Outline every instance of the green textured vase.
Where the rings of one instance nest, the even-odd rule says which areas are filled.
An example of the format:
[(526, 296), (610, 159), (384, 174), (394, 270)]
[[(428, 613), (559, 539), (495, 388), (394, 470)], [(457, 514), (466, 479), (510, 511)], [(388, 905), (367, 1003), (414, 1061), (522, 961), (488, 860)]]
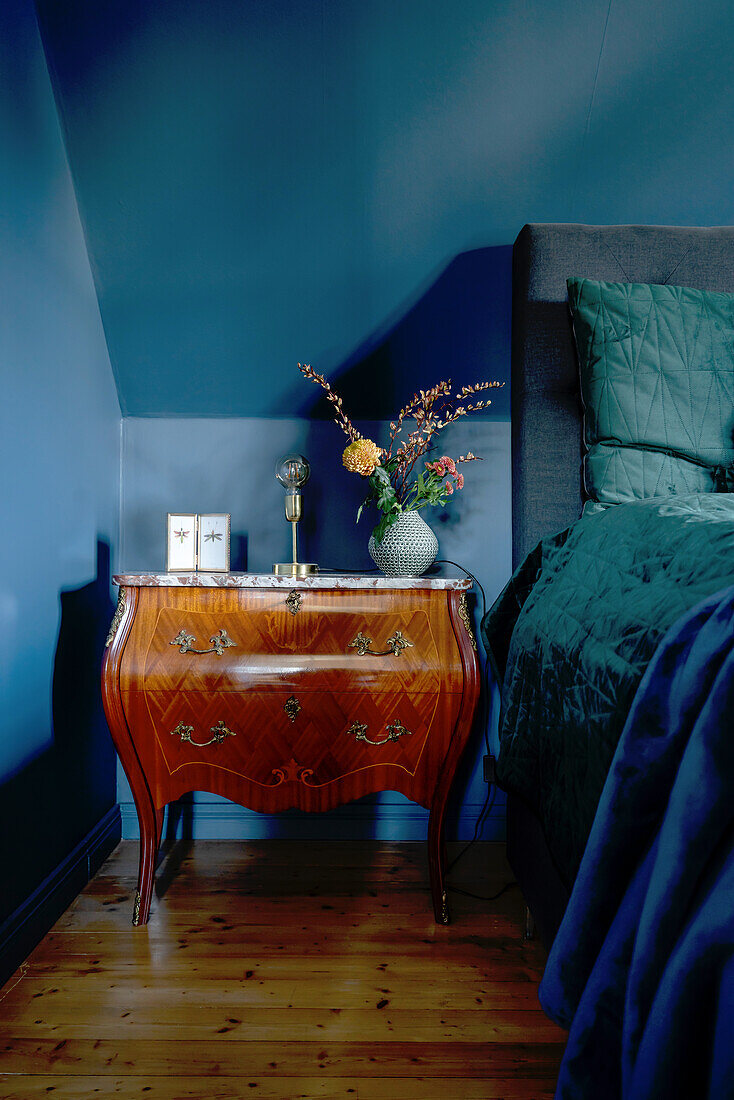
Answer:
[(370, 537), (368, 547), (370, 555), (377, 565), (387, 576), (406, 577), (422, 575), (433, 563), (438, 553), (438, 539), (417, 511), (409, 511), (401, 514), (398, 518), (388, 529), (380, 543), (376, 543), (374, 535)]

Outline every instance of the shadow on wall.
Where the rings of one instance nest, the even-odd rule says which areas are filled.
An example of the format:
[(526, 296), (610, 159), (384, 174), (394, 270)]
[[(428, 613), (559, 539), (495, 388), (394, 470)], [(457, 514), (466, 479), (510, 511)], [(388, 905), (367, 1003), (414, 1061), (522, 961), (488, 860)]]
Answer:
[(247, 572), (248, 545), (248, 536), (246, 532), (232, 532), (231, 536), (230, 557), (230, 570), (233, 572)]
[[(428, 388), (440, 380), (450, 378), (459, 385), (485, 379), (509, 380), (511, 303), (512, 245), (472, 250), (456, 256), (415, 303), (405, 306), (359, 346), (329, 378), (338, 391), (351, 418), (389, 421), (419, 388)], [(311, 393), (295, 389), (293, 404), (299, 415), (316, 419), (332, 419), (332, 408), (314, 387)], [(509, 419), (509, 386), (493, 394), (490, 415), (495, 419)]]
[[(367, 571), (375, 568), (366, 546), (376, 515), (368, 509), (357, 527), (355, 513), (364, 495), (364, 483), (341, 466), (341, 454), (346, 442), (318, 388), (302, 379), (293, 365), (289, 406), (301, 409), (301, 420), (245, 422), (251, 438), (243, 445), (240, 422), (205, 423), (200, 432), (194, 422), (158, 421), (149, 430), (146, 422), (132, 422), (128, 453), (134, 466), (125, 522), (127, 533), (144, 531), (124, 568), (146, 569), (161, 542), (162, 516), (183, 483), (192, 500), (207, 500), (204, 510), (227, 511), (241, 479), (246, 503), (233, 518), (232, 568), (269, 570), (272, 561), (288, 560), (290, 536), (283, 512), (283, 493), (272, 473), (277, 456), (291, 449), (304, 452), (312, 464), (312, 476), (304, 491), (304, 517), (299, 534), (300, 559), (318, 562), (322, 569)], [(510, 341), (511, 247), (478, 249), (458, 256), (402, 315), (365, 340), (332, 378), (349, 414), (362, 432), (384, 443), (389, 421), (416, 391), (449, 376), (457, 383), (509, 378)], [(449, 454), (471, 449), (485, 460), (472, 466), (465, 493), (457, 495), (445, 511), (434, 510), (430, 521), (439, 536), (442, 556), (465, 563), (486, 586), (490, 598), (503, 586), (509, 572), (509, 385), (493, 394), (488, 416), (464, 418), (444, 441)], [(405, 830), (422, 833), (424, 812), (401, 802), (399, 813), (380, 796), (324, 815), (299, 816), (294, 812), (241, 825), (253, 835), (362, 838)], [(224, 809), (219, 819), (216, 799), (185, 799), (168, 811), (164, 852), (173, 855), (172, 868), (184, 856), (191, 835), (216, 835), (220, 821), (233, 822)], [(481, 779), (481, 735), (477, 730), (458, 775), (448, 818), (448, 836), (453, 836), (467, 804), (480, 804), (486, 790)], [(219, 431), (225, 462), (213, 468), (210, 459), (210, 431)]]
[(105, 542), (97, 541), (97, 577), (83, 588), (60, 593), (61, 615), (52, 684), (52, 745), (0, 786), (0, 866), (4, 867), (0, 923), (22, 904), (115, 803), (115, 755), (102, 707), (100, 688), (100, 667), (107, 633), (114, 609), (110, 594), (110, 548)]
[[(512, 279), (512, 245), (474, 250), (457, 256), (416, 303), (398, 320), (366, 340), (329, 380), (343, 400), (346, 413), (355, 421), (382, 421), (372, 438), (384, 444), (388, 423), (419, 389), (450, 377), (456, 385), (494, 379), (507, 383), (502, 389), (490, 392), (492, 403), (487, 419), (510, 420), (510, 359)], [(376, 517), (375, 509), (367, 509), (358, 527), (353, 526), (357, 507), (364, 497), (365, 483), (342, 468), (341, 455), (346, 439), (335, 424), (329, 454), (320, 453), (322, 469), (330, 472), (309, 486), (309, 501), (303, 524), (304, 544), (310, 548), (308, 558), (330, 568), (367, 571), (375, 569), (367, 550), (368, 537)], [(469, 747), (460, 764), (447, 813), (447, 835), (456, 835), (461, 806), (470, 784), (484, 725), (496, 726), (496, 699), (488, 697), (479, 707)], [(480, 499), (470, 494), (444, 511), (434, 510), (429, 521), (451, 558), (467, 539), (475, 543), (479, 533), (467, 522), (469, 510), (481, 509)], [(315, 386), (301, 400), (301, 413), (312, 420), (333, 418), (333, 409)], [(470, 448), (491, 461), (482, 439), (481, 419), (468, 417), (457, 430), (471, 430), (478, 442)], [(488, 511), (480, 537), (479, 561), (495, 547), (496, 533), (488, 525), (495, 522)], [(478, 637), (479, 593), (475, 588), (468, 598)], [(307, 446), (316, 454), (323, 445), (323, 435), (310, 430)], [(365, 424), (357, 423), (358, 428), (371, 435)]]
[[(375, 441), (383, 444), (388, 423), (421, 387), (425, 389), (448, 377), (458, 386), (482, 380), (505, 381), (505, 387), (491, 392), (492, 405), (483, 419), (510, 420), (510, 389), (509, 385), (512, 285), (512, 245), (472, 250), (456, 257), (413, 305), (364, 341), (329, 379), (343, 401), (345, 412), (366, 435), (371, 432), (361, 421), (385, 421)], [(336, 424), (328, 454), (323, 454), (323, 439), (310, 430), (305, 453), (311, 457), (317, 456), (328, 478), (311, 479), (302, 529), (309, 559), (331, 568), (368, 569), (375, 567), (367, 552), (367, 540), (374, 520), (365, 515), (356, 533), (354, 527), (355, 513), (364, 495), (364, 485), (341, 467), (341, 453), (347, 441)], [(309, 420), (333, 420), (333, 409), (318, 387), (303, 380), (290, 401)], [(431, 521), (443, 527), (457, 524), (458, 518), (455, 508)], [(466, 423), (478, 423), (478, 418), (468, 417)]]

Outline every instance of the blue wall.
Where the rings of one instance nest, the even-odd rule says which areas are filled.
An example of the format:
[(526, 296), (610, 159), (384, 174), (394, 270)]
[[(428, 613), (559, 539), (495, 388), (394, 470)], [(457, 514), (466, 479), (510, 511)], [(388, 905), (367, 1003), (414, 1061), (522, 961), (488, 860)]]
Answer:
[(0, 771), (0, 924), (39, 884), (114, 804), (114, 758), (99, 707), (98, 660), (110, 614), (109, 557), (118, 532), (120, 412), (55, 106), (31, 0), (5, 0), (0, 9), (0, 189), (3, 211), (0, 221), (0, 345), (3, 538), (0, 542)]
[[(337, 380), (353, 416), (384, 421), (415, 390), (449, 374), (459, 381), (509, 376), (510, 244), (527, 220), (699, 224), (734, 223), (734, 16), (728, 0), (368, 0), (36, 0), (114, 375), (124, 419), (122, 565), (145, 569), (161, 564), (161, 515), (173, 507), (231, 511), (254, 570), (283, 555), (272, 461), (290, 439), (308, 452), (316, 471), (312, 489), (314, 557), (334, 548), (358, 565), (365, 534), (352, 529), (351, 506), (359, 485), (338, 473), (339, 436), (316, 392), (295, 373), (296, 360), (309, 360)], [(476, 428), (492, 474), (466, 490), (460, 523), (441, 525), (442, 545), (477, 571), (491, 598), (509, 569), (508, 388)], [(463, 807), (473, 806), (482, 790), (464, 776)]]
[[(525, 221), (714, 223), (734, 221), (734, 85), (734, 18), (730, 0), (246, 0), (38, 0), (123, 413), (139, 416), (295, 415), (313, 407), (293, 375), (295, 361), (307, 359), (329, 374), (357, 367), (360, 380), (370, 380), (362, 364), (376, 346), (407, 388), (451, 374), (463, 380), (502, 370), (504, 318), (507, 264), (451, 265), (469, 252), (509, 246)], [(435, 285), (432, 324), (384, 347), (386, 334)], [(389, 383), (367, 397), (363, 416), (392, 416), (394, 391)]]

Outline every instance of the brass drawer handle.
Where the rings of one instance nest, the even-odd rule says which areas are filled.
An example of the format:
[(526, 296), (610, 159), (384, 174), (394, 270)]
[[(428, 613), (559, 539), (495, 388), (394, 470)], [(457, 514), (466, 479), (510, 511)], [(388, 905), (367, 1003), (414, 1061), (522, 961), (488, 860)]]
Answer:
[(209, 741), (201, 743), (194, 741), (192, 737), (194, 727), (180, 722), (175, 729), (171, 731), (171, 736), (179, 736), (182, 743), (187, 742), (196, 747), (206, 747), (212, 744), (222, 744), (228, 736), (236, 736), (235, 732), (226, 727), (222, 719), (209, 729), (213, 736)]
[(355, 740), (364, 742), (374, 746), (379, 746), (396, 741), (404, 734), (412, 735), (412, 731), (408, 730), (398, 721), (386, 726), (387, 732), (387, 737), (381, 740), (371, 740), (367, 735), (368, 725), (356, 722), (347, 731), (348, 735), (354, 734)]
[(221, 656), (225, 648), (236, 646), (236, 644), (228, 635), (224, 629), (220, 629), (217, 635), (210, 638), (213, 647), (206, 649), (198, 649), (194, 648), (193, 644), (196, 640), (195, 636), (187, 633), (182, 629), (174, 639), (168, 644), (173, 645), (178, 645), (182, 654), (189, 652), (196, 654), (202, 654), (215, 653)]
[(403, 650), (409, 647), (413, 647), (413, 643), (406, 639), (400, 630), (396, 630), (392, 636), (387, 640), (386, 644), (388, 648), (383, 651), (374, 651), (370, 649), (372, 643), (372, 639), (367, 637), (360, 631), (348, 645), (348, 648), (356, 648), (358, 656), (367, 655), (383, 656), (391, 654), (399, 656)]

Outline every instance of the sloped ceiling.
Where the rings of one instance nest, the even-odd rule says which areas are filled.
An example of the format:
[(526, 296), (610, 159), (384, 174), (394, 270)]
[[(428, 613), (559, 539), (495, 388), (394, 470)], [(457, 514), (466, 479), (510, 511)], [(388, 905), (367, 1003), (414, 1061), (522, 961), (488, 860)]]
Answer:
[[(528, 220), (721, 222), (723, 194), (730, 196), (731, 154), (711, 141), (723, 122), (732, 123), (732, 97), (721, 88), (733, 45), (728, 1), (695, 6), (682, 0), (644, 6), (605, 0), (525, 0), (233, 0), (36, 0), (122, 410), (136, 416), (288, 416), (310, 411), (316, 398), (295, 373), (298, 359), (341, 378), (356, 416), (390, 416), (398, 400), (448, 374), (460, 381), (507, 375), (509, 349), (509, 245)], [(669, 120), (676, 94), (686, 104), (686, 138)], [(504, 390), (492, 411), (506, 416), (509, 396)], [(699, 161), (703, 148), (710, 154), (705, 180)]]

